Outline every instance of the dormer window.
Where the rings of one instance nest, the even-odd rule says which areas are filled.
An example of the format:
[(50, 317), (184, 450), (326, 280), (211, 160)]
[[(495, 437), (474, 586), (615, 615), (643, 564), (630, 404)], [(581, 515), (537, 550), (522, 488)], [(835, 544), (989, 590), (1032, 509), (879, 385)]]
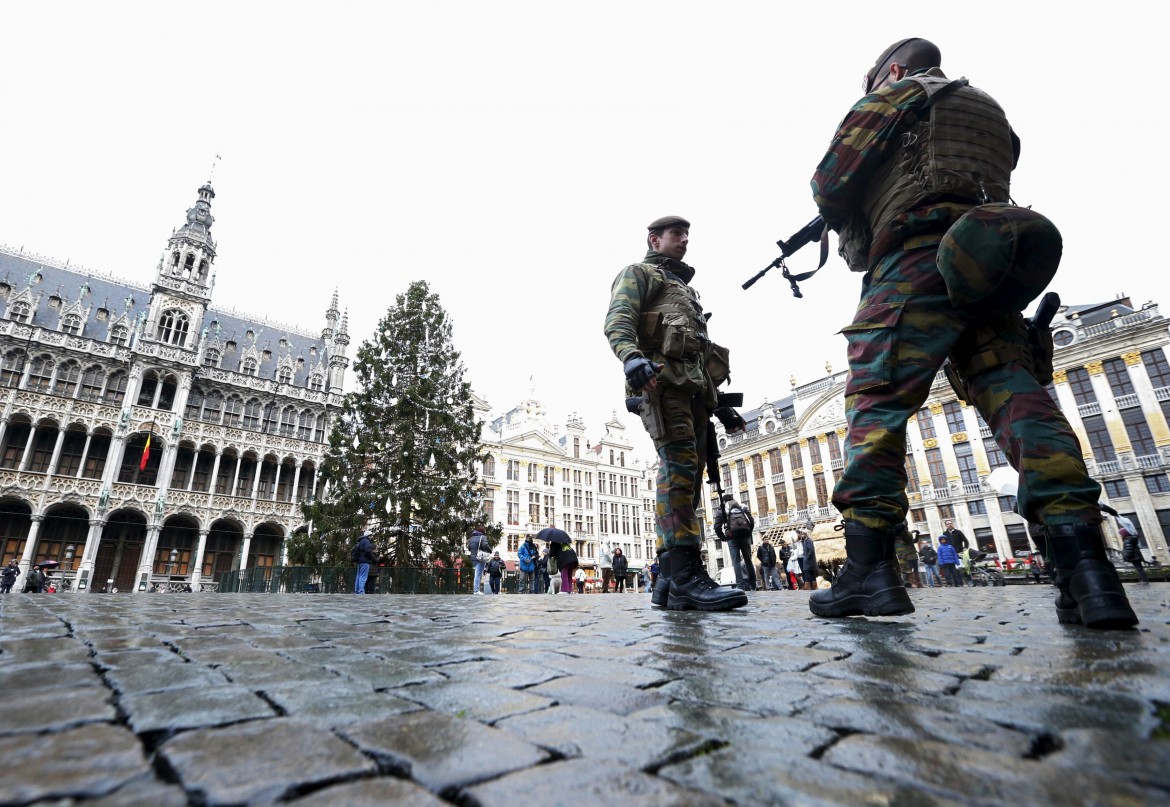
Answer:
[(24, 323), (30, 322), (30, 305), (23, 301), (13, 302), (9, 309), (9, 318), (14, 321)]
[(284, 384), (288, 384), (292, 383), (293, 375), (291, 368), (287, 367), (281, 367), (278, 372), (277, 377), (277, 382)]
[(181, 311), (172, 309), (164, 312), (160, 319), (157, 334), (158, 340), (167, 344), (183, 346), (188, 332), (189, 322), (186, 314)]
[(309, 384), (309, 389), (313, 391), (321, 391), (323, 388), (323, 380), (321, 374), (313, 374), (310, 379)]
[(241, 365), (240, 372), (246, 375), (253, 376), (257, 375), (258, 365), (255, 359), (250, 357), (244, 359)]
[(128, 342), (129, 332), (125, 326), (119, 325), (111, 329), (108, 342), (121, 346), (126, 346)]
[(62, 319), (61, 326), (61, 330), (66, 333), (73, 335), (79, 335), (81, 331), (81, 317), (76, 314), (68, 314)]
[(205, 351), (203, 365), (211, 367), (218, 367), (221, 359), (221, 354), (219, 350), (215, 348), (209, 348)]

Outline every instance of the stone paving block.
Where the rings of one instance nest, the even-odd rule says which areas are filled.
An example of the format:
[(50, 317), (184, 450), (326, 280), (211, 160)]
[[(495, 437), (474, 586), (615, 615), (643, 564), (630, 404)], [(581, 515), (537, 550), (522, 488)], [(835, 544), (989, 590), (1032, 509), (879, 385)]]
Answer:
[(404, 699), (416, 702), (436, 711), (489, 723), (507, 717), (547, 708), (553, 705), (555, 699), (533, 689), (520, 691), (489, 684), (443, 682), (439, 683), (399, 688), (390, 693)]
[(271, 801), (293, 789), (376, 772), (376, 765), (351, 746), (324, 729), (307, 722), (285, 718), (250, 722), (232, 726), (186, 732), (164, 743), (158, 752), (179, 778), (185, 788), (210, 805)]
[(511, 688), (525, 688), (559, 677), (564, 674), (535, 664), (511, 661), (483, 660), (445, 664), (431, 669), (453, 682), (493, 684)]
[(162, 641), (153, 635), (136, 632), (129, 628), (109, 631), (90, 633), (85, 634), (85, 644), (99, 655), (114, 653), (127, 650), (156, 650), (160, 652), (171, 652)]
[(790, 715), (796, 711), (788, 696), (777, 687), (755, 686), (746, 686), (732, 676), (713, 679), (709, 677), (696, 676), (673, 681), (657, 689), (657, 693), (663, 697), (697, 705), (736, 708), (763, 715)]
[(0, 665), (0, 692), (7, 693), (23, 690), (82, 687), (91, 686), (104, 686), (104, 682), (91, 663), (32, 663), (28, 664)]
[(569, 760), (529, 769), (489, 782), (466, 788), (462, 793), (471, 807), (513, 807), (521, 795), (525, 804), (544, 805), (613, 804), (632, 807), (726, 807), (729, 803), (723, 798), (682, 787), (658, 777), (654, 777), (618, 764), (611, 764), (601, 769), (592, 760)]
[(245, 688), (229, 684), (215, 689), (193, 688), (131, 694), (120, 697), (119, 704), (128, 714), (131, 727), (137, 732), (175, 731), (229, 724), (251, 719), (274, 717), (275, 713), (267, 703)]
[(258, 648), (244, 642), (236, 642), (226, 643), (219, 641), (207, 645), (197, 646), (185, 644), (180, 647), (183, 656), (193, 661), (207, 665), (228, 666), (252, 663), (264, 663), (282, 659), (274, 649)]
[(1030, 735), (1004, 728), (988, 720), (968, 715), (960, 715), (891, 698), (886, 700), (868, 701), (840, 699), (814, 705), (802, 713), (802, 717), (836, 730), (912, 739), (923, 738), (951, 743), (963, 748), (973, 747), (1021, 758), (1030, 751), (1033, 743)]
[(527, 692), (543, 696), (559, 703), (582, 706), (619, 715), (630, 715), (638, 711), (668, 702), (670, 698), (653, 689), (639, 689), (588, 676), (567, 676), (530, 688)]
[(50, 689), (6, 691), (0, 695), (0, 734), (15, 734), (59, 729), (88, 723), (113, 721), (117, 715), (113, 703), (113, 695), (104, 687), (85, 686), (74, 689)]
[(677, 726), (637, 718), (627, 718), (579, 706), (559, 706), (529, 714), (508, 718), (495, 724), (496, 728), (512, 733), (534, 744), (551, 750), (564, 757), (583, 757), (604, 761), (618, 762), (639, 769), (655, 767), (673, 758), (696, 750), (703, 741), (702, 737)]
[(1045, 764), (1084, 771), (1107, 771), (1138, 786), (1159, 788), (1170, 792), (1170, 742), (1163, 740), (1118, 743), (1111, 732), (1088, 729), (1073, 729), (1060, 733), (1061, 749), (1043, 759)]
[(16, 735), (0, 737), (0, 799), (7, 804), (19, 804), (46, 799), (104, 795), (137, 777), (151, 774), (139, 739), (125, 728), (107, 723), (98, 723), (38, 736)]
[(86, 798), (82, 803), (87, 807), (136, 807), (140, 805), (152, 807), (186, 807), (189, 803), (187, 792), (179, 785), (163, 782), (152, 773), (139, 776), (105, 796), (94, 799)]
[(637, 666), (633, 664), (608, 661), (602, 661), (587, 657), (574, 657), (560, 653), (555, 652), (540, 655), (538, 663), (566, 675), (586, 676), (604, 679), (620, 684), (633, 687), (643, 687), (654, 686), (667, 682), (674, 677), (658, 669)]
[(828, 764), (856, 772), (899, 782), (909, 787), (916, 786), (947, 797), (982, 805), (1000, 805), (1024, 801), (1030, 805), (1049, 805), (1065, 807), (1070, 804), (1151, 804), (1164, 802), (1165, 794), (1129, 785), (1110, 775), (1096, 776), (1042, 763), (968, 748), (960, 754), (949, 744), (865, 735), (853, 735), (842, 740), (827, 751), (822, 759)]
[(962, 714), (984, 718), (1005, 725), (1036, 732), (1082, 728), (1103, 728), (1134, 736), (1147, 736), (1157, 725), (1151, 704), (1128, 695), (1079, 688), (969, 680), (964, 682), (953, 707)]
[(134, 670), (144, 666), (155, 667), (166, 665), (181, 666), (187, 663), (183, 657), (161, 645), (156, 647), (128, 649), (97, 653), (93, 659), (105, 670), (120, 669)]
[(104, 674), (112, 687), (119, 693), (124, 695), (194, 687), (219, 687), (228, 683), (224, 675), (220, 672), (204, 665), (192, 662), (173, 663), (169, 661), (159, 664), (154, 664), (144, 659), (144, 663), (132, 666), (127, 664), (116, 668), (106, 670)]
[(659, 776), (691, 789), (719, 795), (737, 804), (764, 807), (888, 807), (892, 805), (913, 805), (917, 807), (958, 807), (969, 802), (927, 795), (914, 787), (840, 770), (819, 761), (769, 748), (763, 749), (750, 747), (724, 748), (659, 769)]
[(719, 664), (742, 661), (747, 665), (755, 666), (763, 673), (774, 675), (797, 671), (806, 671), (814, 667), (839, 660), (845, 655), (844, 651), (832, 649), (786, 646), (761, 643), (754, 643), (728, 650), (716, 656)]
[(371, 655), (351, 655), (338, 658), (324, 664), (324, 668), (338, 674), (377, 689), (388, 689), (407, 686), (446, 682), (442, 674), (421, 666), (401, 662), (396, 659), (386, 659)]
[(262, 694), (289, 716), (311, 721), (318, 725), (330, 727), (344, 726), (360, 721), (420, 710), (421, 706), (386, 693), (369, 690), (356, 690), (351, 687), (334, 684), (327, 685), (295, 683), (287, 683), (281, 686), (265, 688)]
[(957, 690), (961, 679), (956, 677), (914, 668), (908, 665), (876, 664), (845, 659), (820, 665), (815, 668), (815, 674), (821, 677), (847, 680), (872, 682), (892, 689), (911, 686), (922, 692), (950, 693)]
[(320, 667), (303, 664), (275, 656), (268, 661), (216, 667), (217, 671), (230, 681), (254, 690), (296, 682), (304, 686), (328, 686), (346, 679), (336, 672)]
[(760, 749), (770, 749), (784, 756), (807, 754), (826, 746), (836, 739), (836, 733), (805, 718), (775, 716), (763, 717), (737, 709), (709, 708), (676, 702), (640, 712), (635, 719), (673, 727), (700, 735), (705, 738), (736, 747), (749, 746)]
[(344, 805), (348, 807), (383, 807), (387, 805), (405, 807), (446, 807), (450, 803), (440, 799), (412, 782), (388, 776), (384, 776), (374, 779), (368, 779), (336, 785), (314, 791), (303, 797), (290, 800), (287, 804), (316, 805)]
[(342, 734), (366, 753), (378, 760), (383, 768), (412, 779), (433, 792), (441, 794), (449, 788), (476, 782), (540, 764), (548, 757), (545, 752), (511, 734), (488, 727), (480, 723), (436, 712), (417, 712), (358, 723), (340, 730)]
[(64, 636), (57, 638), (11, 638), (6, 630), (0, 639), (0, 659), (4, 664), (53, 663), (87, 663), (90, 659), (90, 650), (74, 638)]

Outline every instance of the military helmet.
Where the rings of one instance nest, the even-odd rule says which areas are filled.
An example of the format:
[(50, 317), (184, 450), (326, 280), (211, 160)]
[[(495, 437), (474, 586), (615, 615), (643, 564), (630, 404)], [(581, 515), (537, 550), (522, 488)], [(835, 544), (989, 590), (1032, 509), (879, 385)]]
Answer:
[(1057, 272), (1062, 252), (1062, 237), (1055, 225), (1046, 217), (1035, 211), (1006, 203), (993, 203), (974, 207), (953, 224), (944, 236), (937, 251), (937, 265), (945, 281), (951, 302), (958, 309), (978, 309), (983, 312), (1021, 311), (1042, 293)]

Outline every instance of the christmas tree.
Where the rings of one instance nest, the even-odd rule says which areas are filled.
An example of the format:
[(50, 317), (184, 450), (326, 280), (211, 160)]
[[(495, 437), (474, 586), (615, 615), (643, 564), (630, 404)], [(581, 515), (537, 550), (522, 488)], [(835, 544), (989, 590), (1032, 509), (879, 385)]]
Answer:
[(447, 314), (424, 281), (416, 281), (399, 297), (378, 325), (375, 334), (358, 349), (354, 366), (358, 389), (345, 396), (340, 417), (333, 424), (329, 447), (320, 470), (327, 494), (304, 509), (313, 526), (313, 536), (299, 535), (289, 545), (290, 560), (303, 563), (348, 564), (350, 550), (364, 529), (369, 531), (382, 563), (389, 566), (429, 566), (437, 560), (449, 568), (466, 553), (466, 537), (482, 505), (483, 489), (476, 472), (482, 423), (476, 417), (459, 353), (453, 349), (451, 324)]

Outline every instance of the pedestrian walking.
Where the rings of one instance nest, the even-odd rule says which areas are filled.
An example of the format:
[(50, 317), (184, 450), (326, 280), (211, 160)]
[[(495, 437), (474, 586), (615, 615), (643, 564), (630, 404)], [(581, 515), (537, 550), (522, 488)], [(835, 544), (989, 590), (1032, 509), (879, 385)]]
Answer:
[(473, 589), (473, 594), (482, 596), (483, 573), (485, 566), (492, 556), (492, 551), (482, 521), (476, 521), (468, 541), (468, 548), (474, 568)]
[(42, 567), (38, 564), (26, 575), (23, 593), (42, 593), (47, 576), (42, 569)]
[(724, 494), (722, 498), (724, 506), (716, 511), (714, 518), (714, 530), (719, 540), (727, 544), (736, 580), (736, 586), (745, 591), (754, 591), (756, 587), (756, 576), (751, 555), (752, 538), (755, 522), (750, 512), (731, 494)]
[(21, 573), (18, 563), (15, 559), (11, 559), (0, 574), (0, 594), (5, 594), (10, 593), (16, 579)]
[(624, 593), (628, 570), (628, 560), (620, 547), (615, 547), (613, 551), (612, 562), (612, 567), (616, 593)]
[(518, 549), (518, 562), (519, 572), (518, 593), (529, 594), (538, 594), (538, 578), (536, 569), (539, 552), (532, 535), (527, 535)]
[(945, 535), (939, 535), (939, 546), (937, 551), (938, 559), (942, 574), (948, 585), (954, 587), (962, 587), (962, 580), (958, 569), (959, 557), (954, 548), (950, 546), (948, 539)]
[(537, 535), (537, 539), (548, 543), (550, 557), (554, 557), (560, 579), (559, 590), (563, 593), (569, 594), (573, 593), (573, 576), (578, 565), (578, 558), (568, 534), (558, 528), (545, 528)]
[(938, 555), (928, 539), (923, 539), (919, 551), (919, 556), (929, 587), (942, 587), (943, 583), (938, 566)]
[(1149, 581), (1144, 569), (1144, 558), (1140, 545), (1140, 536), (1136, 527), (1130, 519), (1119, 515), (1117, 519), (1119, 523), (1119, 533), (1123, 541), (1123, 560), (1132, 564), (1137, 572), (1140, 585), (1148, 585)]
[(760, 561), (762, 588), (776, 590), (784, 587), (781, 581), (781, 576), (777, 569), (778, 558), (775, 548), (768, 537), (764, 536), (756, 553), (756, 557)]
[(604, 330), (614, 355), (623, 363), (627, 400), (639, 397), (638, 411), (656, 449), (659, 462), (656, 491), (657, 530), (663, 550), (659, 557), (661, 575), (669, 584), (657, 586), (650, 603), (676, 610), (693, 609), (719, 611), (747, 605), (747, 594), (712, 581), (702, 560), (700, 524), (694, 507), (702, 495), (701, 472), (708, 453), (711, 414), (718, 418), (730, 434), (745, 430), (744, 420), (731, 406), (721, 405), (717, 388), (729, 378), (728, 350), (711, 342), (698, 293), (689, 285), (697, 272), (682, 260), (688, 250), (690, 222), (678, 216), (666, 216), (648, 224), (647, 253), (641, 262), (624, 267), (614, 280)]
[(583, 594), (586, 580), (586, 575), (584, 570), (582, 567), (578, 566), (574, 576), (578, 595), (579, 594)]
[(601, 580), (601, 593), (609, 593), (613, 577), (612, 559), (613, 555), (613, 544), (609, 538), (603, 537), (598, 544), (598, 566), (600, 570)]
[(488, 574), (490, 589), (493, 595), (498, 595), (500, 591), (502, 576), (505, 569), (505, 564), (498, 551), (494, 551), (491, 558), (486, 565), (486, 569)]
[(817, 576), (818, 568), (815, 551), (815, 546), (811, 534), (805, 531), (798, 531), (798, 535), (802, 535), (803, 547), (803, 563), (805, 587), (809, 590), (816, 590), (817, 586)]
[(1102, 489), (1087, 473), (1077, 436), (1045, 387), (1052, 379), (1052, 349), (1048, 327), (1031, 329), (1021, 314), (1055, 273), (1061, 250), (1060, 232), (1042, 215), (1011, 203), (1010, 178), (1019, 156), (1019, 142), (998, 102), (963, 79), (950, 81), (942, 71), (939, 47), (922, 38), (907, 38), (884, 50), (866, 76), (865, 94), (843, 118), (810, 183), (818, 210), (828, 227), (838, 232), (841, 251), (851, 269), (863, 274), (861, 298), (852, 324), (844, 328), (850, 367), (846, 383), (847, 461), (834, 487), (833, 502), (842, 515), (848, 563), (831, 588), (810, 596), (810, 608), (817, 616), (834, 618), (858, 614), (900, 615), (915, 609), (893, 562), (895, 533), (907, 516), (906, 422), (924, 405), (944, 361), (949, 357), (962, 395), (983, 416), (1012, 467), (1020, 469), (1019, 510), (1025, 520), (1045, 525), (1059, 589), (1056, 605), (1058, 622), (1119, 629), (1138, 623), (1115, 569), (1107, 562), (1097, 503)]
[(356, 569), (354, 589), (355, 594), (364, 594), (371, 564), (377, 561), (369, 531), (363, 531), (358, 540), (351, 550), (351, 559), (356, 565)]

